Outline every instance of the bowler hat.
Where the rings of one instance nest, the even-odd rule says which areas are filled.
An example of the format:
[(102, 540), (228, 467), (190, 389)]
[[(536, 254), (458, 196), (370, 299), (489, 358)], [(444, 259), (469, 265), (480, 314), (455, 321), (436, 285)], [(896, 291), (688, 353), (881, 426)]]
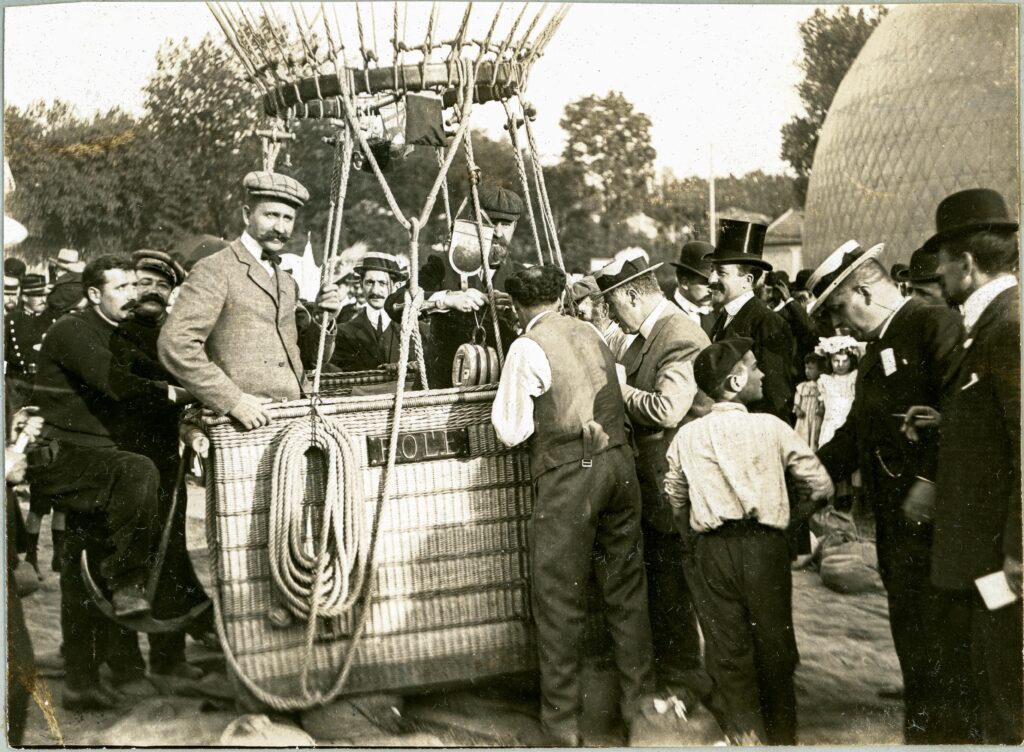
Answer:
[(813, 271), (812, 269), (802, 269), (797, 272), (793, 286), (793, 291), (807, 291), (807, 283)]
[(700, 352), (695, 359), (693, 365), (694, 376), (697, 386), (706, 394), (711, 394), (725, 379), (751, 348), (753, 344), (753, 339), (746, 337), (735, 337), (724, 339), (712, 344)]
[(911, 256), (909, 266), (897, 276), (897, 281), (908, 283), (920, 283), (937, 282), (941, 278), (937, 271), (938, 265), (938, 253), (923, 247), (914, 251)]
[(828, 256), (813, 272), (807, 283), (808, 289), (816, 298), (808, 308), (808, 314), (813, 314), (836, 289), (859, 267), (868, 261), (877, 258), (885, 248), (883, 243), (864, 251), (856, 240), (849, 240)]
[(715, 264), (747, 264), (771, 271), (773, 266), (762, 258), (764, 242), (767, 225), (739, 220), (723, 219), (719, 221), (717, 242), (713, 253), (706, 255), (705, 259)]
[(12, 257), (4, 259), (4, 271), (5, 275), (16, 277), (20, 279), (25, 276), (27, 269), (25, 262), (20, 259)]
[(692, 273), (708, 279), (712, 270), (712, 264), (704, 258), (714, 253), (715, 247), (708, 242), (694, 240), (683, 244), (678, 262), (670, 262), (672, 266)]
[(387, 273), (394, 278), (405, 276), (398, 260), (394, 255), (377, 252), (367, 252), (362, 259), (353, 269), (360, 274), (364, 274), (369, 271), (382, 271)]
[(143, 249), (136, 251), (131, 255), (136, 270), (151, 270), (162, 274), (170, 280), (173, 286), (179, 285), (184, 281), (186, 273), (182, 265), (168, 254), (160, 251)]
[(523, 203), (520, 197), (514, 192), (500, 186), (488, 184), (482, 186), (479, 190), (479, 199), (481, 207), (492, 221), (513, 222), (517, 221), (522, 213)]
[(267, 171), (254, 171), (247, 174), (243, 180), (243, 186), (251, 197), (279, 201), (297, 208), (302, 207), (309, 198), (308, 190), (301, 183), (289, 176)]
[(973, 232), (989, 230), (1018, 230), (1018, 222), (1011, 220), (1004, 198), (995, 189), (975, 188), (954, 193), (941, 201), (936, 210), (936, 233), (925, 243), (924, 247), (935, 252), (942, 241)]
[(42, 296), (47, 294), (47, 286), (45, 277), (40, 274), (26, 274), (21, 281), (23, 295), (34, 296)]
[(646, 255), (642, 250), (638, 249), (631, 254), (623, 254), (614, 261), (597, 271), (594, 276), (597, 283), (602, 293), (606, 293), (632, 280), (654, 271), (660, 267), (662, 263), (649, 265)]

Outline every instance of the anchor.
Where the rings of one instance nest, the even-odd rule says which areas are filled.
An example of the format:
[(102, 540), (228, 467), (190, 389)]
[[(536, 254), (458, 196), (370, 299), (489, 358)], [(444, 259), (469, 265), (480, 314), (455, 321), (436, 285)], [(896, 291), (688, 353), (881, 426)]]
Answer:
[[(80, 561), (81, 571), (85, 585), (95, 605), (105, 617), (133, 631), (154, 634), (184, 631), (192, 621), (203, 614), (212, 605), (209, 599), (197, 605), (182, 615), (166, 619), (156, 619), (150, 613), (134, 616), (122, 617), (116, 615), (112, 605), (93, 578), (89, 570), (87, 552), (83, 549)], [(191, 451), (187, 446), (182, 453), (177, 471), (170, 509), (162, 533), (156, 559), (147, 579), (145, 592), (147, 601), (152, 605), (169, 546), (172, 525), (179, 502), (179, 497)]]

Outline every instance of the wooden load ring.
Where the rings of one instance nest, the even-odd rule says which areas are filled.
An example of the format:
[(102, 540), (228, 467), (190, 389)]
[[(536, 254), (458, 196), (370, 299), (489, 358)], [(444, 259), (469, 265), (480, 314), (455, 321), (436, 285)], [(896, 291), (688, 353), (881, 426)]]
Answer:
[(465, 343), (457, 349), (453, 363), (452, 376), (453, 386), (479, 386), (498, 382), (500, 377), (500, 366), (496, 350), (488, 346), (472, 343)]
[[(403, 92), (417, 92), (427, 90), (441, 90), (445, 108), (456, 104), (460, 81), (460, 70), (455, 64), (432, 63), (425, 66), (416, 64), (375, 68), (366, 71), (356, 68), (348, 68), (350, 79), (353, 83), (352, 95), (368, 95), (392, 93), (399, 97)], [(337, 74), (325, 74), (282, 85), (262, 97), (265, 114), (272, 117), (283, 117), (287, 114), (299, 118), (340, 118), (344, 116), (340, 96), (342, 92)], [(481, 103), (496, 101), (517, 95), (525, 78), (524, 65), (506, 61), (498, 64), (496, 77), (494, 61), (483, 61), (477, 69), (474, 102)]]

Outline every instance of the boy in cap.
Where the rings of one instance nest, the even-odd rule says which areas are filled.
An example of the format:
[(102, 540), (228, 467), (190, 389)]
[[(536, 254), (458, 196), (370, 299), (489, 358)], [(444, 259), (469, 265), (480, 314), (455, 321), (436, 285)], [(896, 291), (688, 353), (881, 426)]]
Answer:
[(682, 426), (669, 447), (664, 490), (673, 507), (675, 523), (693, 560), (697, 610), (706, 642), (707, 665), (723, 713), (727, 734), (735, 741), (785, 745), (796, 744), (796, 704), (793, 675), (798, 659), (792, 621), (790, 551), (786, 531), (791, 516), (785, 477), (787, 469), (813, 500), (827, 499), (835, 492), (831, 479), (808, 445), (782, 420), (767, 413), (749, 413), (747, 407), (761, 400), (763, 375), (751, 350), (752, 338), (725, 338), (702, 351), (693, 362), (697, 386), (716, 402), (709, 414)]

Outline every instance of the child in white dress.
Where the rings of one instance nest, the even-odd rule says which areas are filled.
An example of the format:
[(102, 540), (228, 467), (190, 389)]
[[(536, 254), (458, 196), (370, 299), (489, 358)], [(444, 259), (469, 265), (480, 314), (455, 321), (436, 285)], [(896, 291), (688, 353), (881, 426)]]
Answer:
[[(845, 423), (854, 401), (858, 359), (861, 351), (861, 343), (847, 335), (820, 339), (814, 352), (830, 359), (832, 374), (822, 374), (818, 380), (818, 390), (824, 409), (818, 444), (819, 447), (826, 445), (832, 438), (837, 430)], [(855, 473), (851, 483), (844, 479), (836, 483), (836, 509), (848, 510), (852, 504), (851, 494), (860, 486), (859, 475)]]

